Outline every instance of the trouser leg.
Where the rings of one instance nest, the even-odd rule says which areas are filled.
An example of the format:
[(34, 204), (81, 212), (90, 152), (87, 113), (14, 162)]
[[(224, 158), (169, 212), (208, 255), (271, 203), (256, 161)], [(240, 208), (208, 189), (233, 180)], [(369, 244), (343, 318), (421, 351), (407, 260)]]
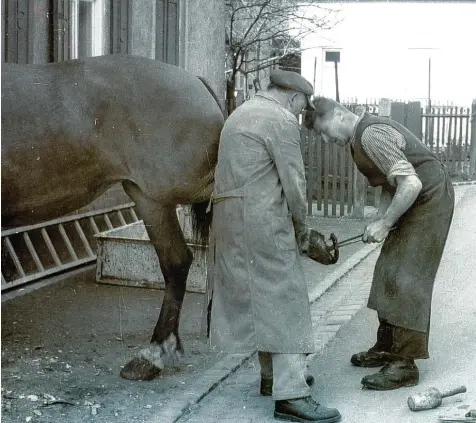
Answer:
[(305, 379), (305, 368), (306, 370), (305, 354), (282, 354), (272, 353), (273, 383), (273, 400), (281, 400), (299, 398), (310, 396), (310, 389)]
[(264, 379), (272, 379), (273, 377), (273, 366), (272, 357), (271, 353), (259, 351), (258, 353), (258, 357), (260, 365), (260, 370), (261, 378)]
[(383, 319), (379, 319), (380, 323), (377, 333), (377, 342), (370, 350), (377, 352), (385, 352), (397, 359), (401, 358), (414, 359), (424, 359), (429, 358), (428, 346), (429, 340), (429, 331), (423, 332), (413, 330), (393, 325)]

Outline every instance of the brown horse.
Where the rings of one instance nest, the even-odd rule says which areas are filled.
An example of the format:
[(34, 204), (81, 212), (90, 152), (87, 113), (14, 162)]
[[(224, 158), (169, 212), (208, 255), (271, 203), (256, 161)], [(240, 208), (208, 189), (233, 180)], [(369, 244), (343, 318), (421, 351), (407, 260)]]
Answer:
[(113, 55), (42, 65), (2, 64), (2, 226), (9, 227), (35, 223), (67, 214), (88, 204), (120, 180), (126, 192), (135, 203), (138, 215), (144, 221), (150, 238), (157, 252), (166, 287), (160, 314), (149, 345), (120, 371), (123, 377), (131, 379), (153, 379), (170, 360), (174, 360), (184, 352), (178, 332), (180, 316), (188, 273), (193, 257), (187, 246), (176, 215), (176, 204), (191, 204), (194, 232), (201, 242), (207, 238), (210, 218), (206, 209), (212, 190), (220, 133), (225, 120), (217, 98), (206, 82), (177, 67), (141, 57)]

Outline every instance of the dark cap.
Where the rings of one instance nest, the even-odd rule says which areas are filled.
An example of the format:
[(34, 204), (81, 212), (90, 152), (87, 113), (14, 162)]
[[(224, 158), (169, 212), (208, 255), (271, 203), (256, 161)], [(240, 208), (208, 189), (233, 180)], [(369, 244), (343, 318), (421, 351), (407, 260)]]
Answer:
[(310, 97), (314, 92), (312, 84), (299, 74), (295, 72), (278, 69), (273, 69), (270, 73), (270, 81), (275, 85), (281, 88), (294, 90), (300, 92), (304, 93), (307, 97), (308, 105), (306, 108), (314, 109), (314, 106), (311, 101)]

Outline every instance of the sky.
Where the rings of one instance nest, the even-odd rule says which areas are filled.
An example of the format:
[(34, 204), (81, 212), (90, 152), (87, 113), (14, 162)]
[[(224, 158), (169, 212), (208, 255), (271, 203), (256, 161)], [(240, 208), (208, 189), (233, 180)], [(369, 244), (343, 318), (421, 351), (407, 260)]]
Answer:
[(431, 59), (430, 95), (433, 102), (451, 103), (468, 107), (476, 96), (476, 3), (448, 3), (397, 3), (361, 4), (326, 3), (322, 6), (339, 10), (338, 17), (341, 21), (333, 29), (323, 30), (304, 39), (302, 45), (305, 49), (302, 54), (302, 73), (310, 82), (314, 81), (314, 65), (316, 61), (315, 93), (335, 98), (335, 75), (334, 64), (324, 62), (324, 48), (340, 49), (341, 59), (338, 68), (340, 100), (357, 96), (359, 101), (376, 98), (389, 98), (399, 100), (426, 100), (428, 96), (429, 64)]

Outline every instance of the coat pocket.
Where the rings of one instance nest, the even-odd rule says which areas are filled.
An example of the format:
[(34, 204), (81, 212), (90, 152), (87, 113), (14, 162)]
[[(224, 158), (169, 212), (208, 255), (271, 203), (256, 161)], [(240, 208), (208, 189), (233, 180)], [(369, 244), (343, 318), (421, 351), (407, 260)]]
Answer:
[(284, 251), (294, 250), (296, 247), (296, 243), (294, 227), (292, 221), (291, 213), (287, 217), (278, 216), (273, 216), (271, 220), (272, 222), (273, 236), (274, 242), (276, 246), (279, 250)]

